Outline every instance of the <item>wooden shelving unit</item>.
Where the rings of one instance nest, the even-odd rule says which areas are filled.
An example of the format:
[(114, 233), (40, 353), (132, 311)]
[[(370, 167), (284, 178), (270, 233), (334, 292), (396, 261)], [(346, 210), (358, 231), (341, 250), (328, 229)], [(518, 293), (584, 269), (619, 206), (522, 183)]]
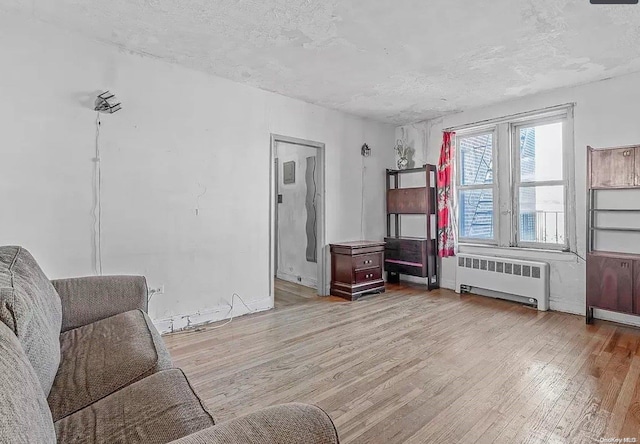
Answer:
[(640, 213), (640, 208), (598, 208), (598, 190), (616, 190), (621, 193), (630, 190), (640, 190), (640, 146), (626, 146), (628, 147), (605, 148), (595, 149), (588, 146), (587, 180), (588, 184), (587, 215), (587, 248), (586, 319), (587, 325), (593, 321), (593, 308), (635, 315), (640, 315), (640, 254), (595, 250), (596, 236), (598, 232), (615, 232), (640, 233), (640, 226), (632, 227), (605, 227), (597, 225), (597, 213)]
[[(427, 278), (427, 285), (429, 290), (439, 288), (439, 278), (437, 256), (437, 240), (433, 233), (433, 228), (437, 228), (436, 187), (436, 165), (425, 164), (423, 167), (403, 170), (386, 169), (387, 225), (387, 236), (385, 240), (385, 253), (384, 268), (387, 273), (387, 282), (398, 282), (401, 274)], [(401, 215), (424, 215), (426, 219), (426, 232), (424, 237), (402, 237), (401, 232)], [(406, 174), (424, 174), (426, 181), (426, 186), (401, 188), (401, 177)]]

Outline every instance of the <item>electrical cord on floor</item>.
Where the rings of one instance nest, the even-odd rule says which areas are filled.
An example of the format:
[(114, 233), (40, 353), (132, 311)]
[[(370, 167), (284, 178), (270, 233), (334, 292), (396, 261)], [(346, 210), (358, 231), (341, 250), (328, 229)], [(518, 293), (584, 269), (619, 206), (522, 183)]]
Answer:
[[(234, 304), (235, 297), (237, 297), (245, 307), (249, 310), (249, 314), (253, 313), (257, 310), (252, 310), (243, 300), (237, 293), (233, 293), (229, 311), (227, 313), (225, 316), (227, 316), (233, 312)], [(206, 327), (207, 330), (211, 329), (215, 329), (223, 327), (232, 322), (234, 318), (233, 314), (230, 319), (229, 319), (224, 323), (220, 325), (211, 327)]]

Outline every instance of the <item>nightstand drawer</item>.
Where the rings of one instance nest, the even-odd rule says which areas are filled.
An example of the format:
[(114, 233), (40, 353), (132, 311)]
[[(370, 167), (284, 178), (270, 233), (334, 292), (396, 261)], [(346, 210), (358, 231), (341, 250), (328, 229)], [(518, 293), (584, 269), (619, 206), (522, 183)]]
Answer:
[(381, 267), (359, 270), (355, 272), (355, 278), (356, 284), (368, 282), (373, 281), (380, 280), (382, 275)]
[(375, 254), (359, 255), (353, 257), (354, 264), (354, 268), (356, 271), (362, 269), (369, 268), (380, 267), (381, 263), (381, 253), (373, 253)]

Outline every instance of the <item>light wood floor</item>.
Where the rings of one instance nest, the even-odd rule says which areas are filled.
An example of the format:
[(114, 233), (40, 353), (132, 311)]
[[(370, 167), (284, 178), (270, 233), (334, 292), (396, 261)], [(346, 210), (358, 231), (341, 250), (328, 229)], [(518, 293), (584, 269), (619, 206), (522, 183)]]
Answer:
[[(586, 327), (583, 317), (553, 312), (542, 313), (514, 303), (475, 296), (459, 296), (445, 289), (428, 293), (421, 289), (389, 284), (385, 294), (371, 296), (352, 303), (336, 298), (303, 298), (296, 303), (281, 303), (272, 311), (242, 317), (219, 329), (165, 336), (176, 365), (182, 369), (220, 422), (273, 404), (296, 401), (318, 404), (333, 417), (343, 443), (532, 443), (599, 442), (599, 438), (638, 437), (640, 432), (640, 331), (601, 321)], [(281, 295), (296, 287), (279, 283)]]
[(279, 279), (275, 279), (275, 308), (282, 308), (303, 303), (309, 302), (317, 298), (317, 290), (312, 288), (307, 287)]

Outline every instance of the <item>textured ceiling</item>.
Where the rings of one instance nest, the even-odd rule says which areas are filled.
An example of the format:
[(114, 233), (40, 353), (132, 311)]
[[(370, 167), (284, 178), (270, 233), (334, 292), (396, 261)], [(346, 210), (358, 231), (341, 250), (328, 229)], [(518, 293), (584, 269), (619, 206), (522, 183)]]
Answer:
[(208, 0), (0, 0), (0, 11), (20, 12), (97, 39), (203, 71), (324, 106), (386, 122), (408, 123), (559, 87), (592, 81), (640, 70), (640, 5), (610, 6), (589, 4), (588, 0), (495, 0), (486, 2), (438, 0)]

